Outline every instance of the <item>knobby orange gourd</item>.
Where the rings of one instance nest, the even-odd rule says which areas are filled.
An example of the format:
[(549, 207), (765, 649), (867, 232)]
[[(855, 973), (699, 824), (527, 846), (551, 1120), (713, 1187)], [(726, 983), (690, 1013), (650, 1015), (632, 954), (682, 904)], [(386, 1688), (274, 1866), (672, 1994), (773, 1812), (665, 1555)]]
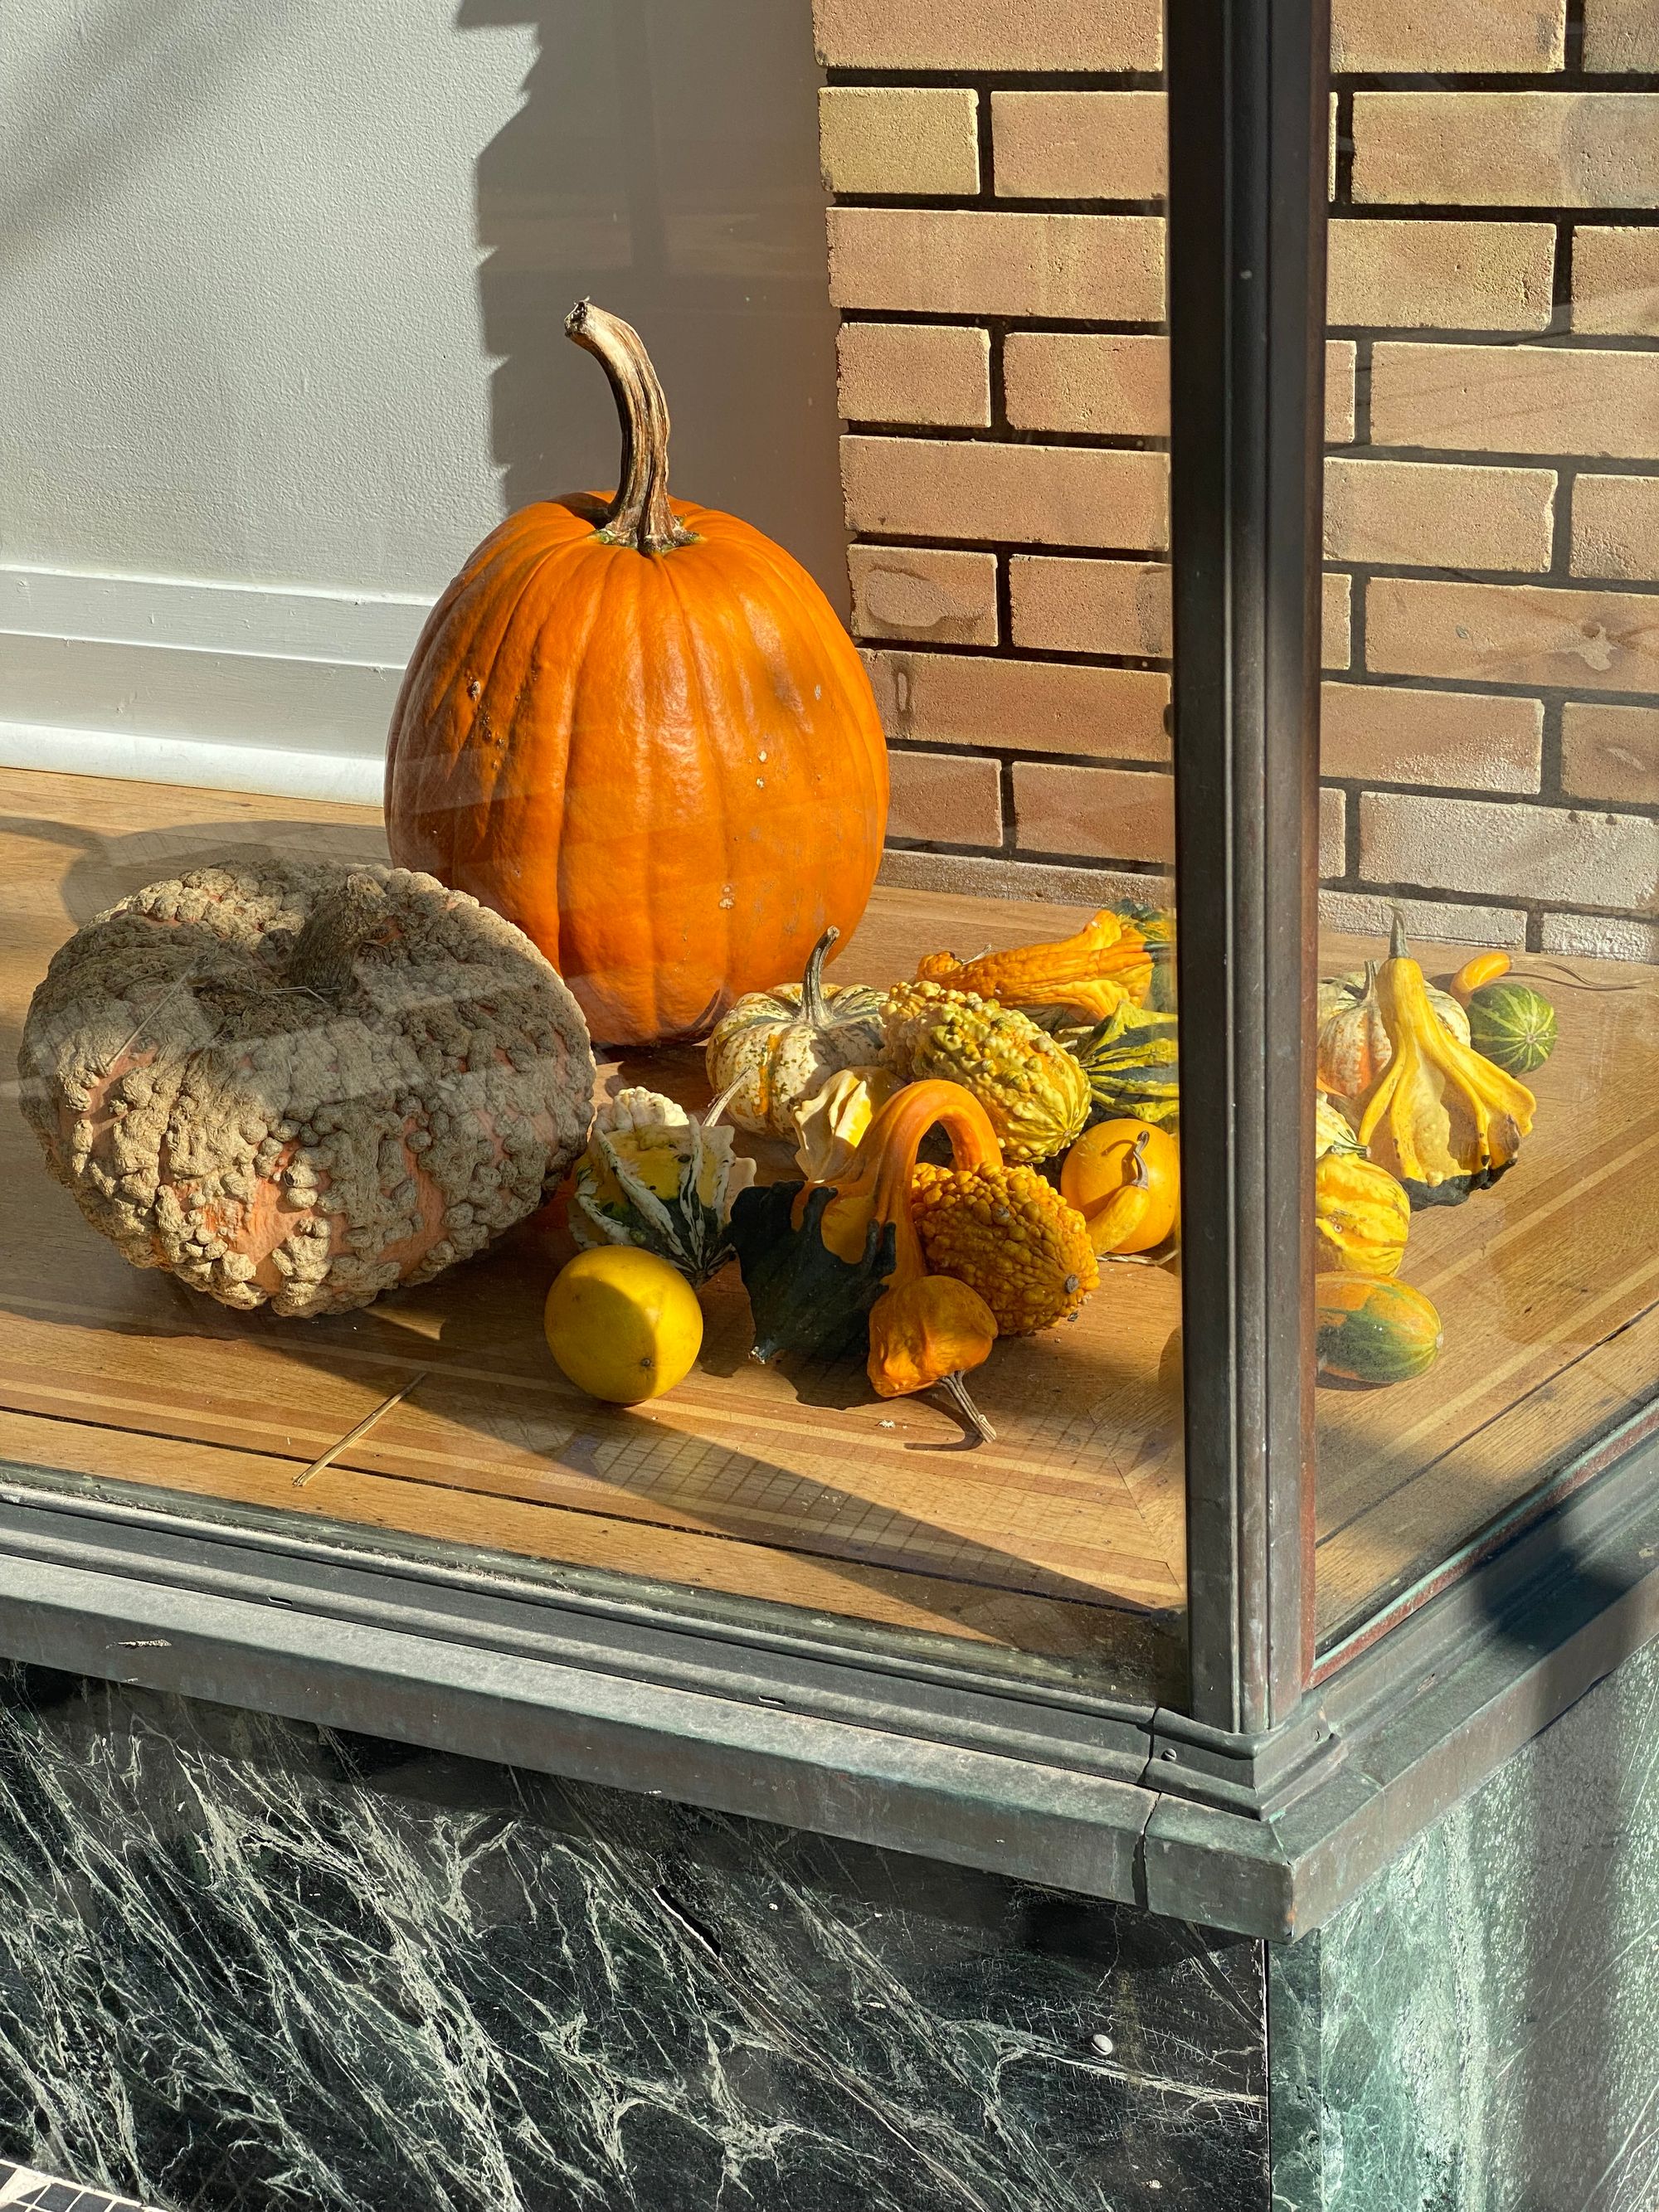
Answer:
[(639, 335), (618, 319), (585, 301), (566, 320), (569, 337), (600, 359), (616, 395), (623, 432), (622, 482), (611, 499), (580, 492), (532, 505), (507, 520), (478, 548), (435, 606), (414, 653), (392, 720), (385, 792), (392, 859), (470, 892), (521, 927), (566, 979), (599, 1042), (627, 1045), (705, 1034), (738, 996), (799, 974), (829, 926), (848, 936), (864, 912), (880, 855), (889, 796), (884, 743), (870, 684), (850, 640), (817, 585), (786, 551), (736, 517), (667, 496), (667, 405)]

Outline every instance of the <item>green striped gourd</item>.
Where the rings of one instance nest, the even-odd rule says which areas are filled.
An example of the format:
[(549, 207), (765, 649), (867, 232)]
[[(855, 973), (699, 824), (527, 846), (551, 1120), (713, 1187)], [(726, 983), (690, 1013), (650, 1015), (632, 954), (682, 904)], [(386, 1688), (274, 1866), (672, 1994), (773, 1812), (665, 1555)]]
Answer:
[(1081, 1064), (1088, 1078), (1096, 1117), (1135, 1118), (1164, 1127), (1176, 1124), (1179, 1110), (1179, 1023), (1175, 1014), (1125, 1006), (1104, 1022), (1089, 1030), (1060, 1030), (1059, 1039)]
[(1556, 1013), (1551, 1002), (1531, 987), (1510, 977), (1479, 987), (1470, 996), (1468, 1006), (1471, 1043), (1475, 1050), (1510, 1075), (1523, 1076), (1542, 1065), (1549, 1058), (1557, 1041)]
[(1152, 958), (1152, 978), (1143, 1001), (1145, 1007), (1156, 1012), (1174, 1012), (1176, 1008), (1176, 916), (1173, 910), (1129, 899), (1115, 906), (1111, 910), (1140, 931), (1146, 950)]

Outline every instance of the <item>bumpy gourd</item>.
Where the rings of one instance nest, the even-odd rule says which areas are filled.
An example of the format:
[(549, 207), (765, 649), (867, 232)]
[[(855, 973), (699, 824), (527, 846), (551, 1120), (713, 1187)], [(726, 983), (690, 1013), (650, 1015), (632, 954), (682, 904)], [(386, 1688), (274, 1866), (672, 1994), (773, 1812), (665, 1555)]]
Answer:
[(581, 1148), (591, 1118), (594, 1065), (580, 1012), (565, 986), (525, 935), (470, 897), (406, 870), (335, 868), (274, 860), (199, 871), (141, 890), (84, 927), (57, 952), (30, 1007), (19, 1056), (23, 1108), (56, 1174), (90, 1221), (137, 1267), (163, 1268), (227, 1306), (315, 1316), (362, 1306), (386, 1288), (428, 1279), (542, 1206)]
[(1439, 1314), (1425, 1295), (1406, 1284), (1346, 1273), (1321, 1273), (1316, 1279), (1316, 1355), (1318, 1375), (1334, 1380), (1382, 1386), (1408, 1380), (1427, 1370), (1439, 1353), (1443, 1338)]
[(733, 1255), (727, 1230), (732, 1202), (756, 1179), (756, 1163), (734, 1156), (732, 1130), (715, 1121), (720, 1102), (707, 1117), (694, 1116), (672, 1100), (641, 1088), (626, 1088), (598, 1109), (586, 1150), (577, 1165), (568, 1217), (569, 1231), (578, 1246), (592, 1249), (605, 1244), (639, 1246), (667, 1261), (695, 1286), (708, 1279)]
[(802, 982), (746, 994), (719, 1022), (706, 1047), (706, 1066), (712, 1090), (729, 1093), (728, 1111), (738, 1126), (754, 1133), (793, 1137), (795, 1110), (840, 1069), (878, 1063), (884, 1054), (880, 992), (866, 986), (824, 987), (823, 964), (839, 933), (832, 927), (823, 934), (808, 961)]
[(1413, 1206), (1459, 1201), (1496, 1178), (1511, 1164), (1531, 1124), (1536, 1103), (1531, 1091), (1453, 1036), (1430, 1003), (1421, 969), (1407, 951), (1402, 925), (1396, 915), (1391, 953), (1376, 977), (1378, 1000), (1391, 1056), (1361, 1101), (1356, 1129), (1371, 1158), (1403, 1183)]
[(915, 1169), (912, 1188), (915, 1221), (929, 1269), (966, 1283), (984, 1299), (1003, 1335), (1029, 1334), (1074, 1315), (1099, 1283), (1095, 1252), (1083, 1217), (1031, 1167), (982, 1165), (963, 1170), (922, 1164)]
[(1372, 1277), (1394, 1276), (1402, 1262), (1410, 1226), (1411, 1207), (1405, 1189), (1385, 1169), (1352, 1152), (1329, 1150), (1319, 1158), (1315, 1170), (1315, 1229), (1317, 1263), (1322, 1268)]
[(1125, 1006), (1108, 1021), (1090, 1030), (1060, 1030), (1056, 1036), (1083, 1067), (1089, 1084), (1094, 1112), (1105, 1117), (1134, 1117), (1162, 1127), (1173, 1127), (1178, 1121), (1180, 1103), (1179, 1024), (1176, 1015)]
[(945, 951), (927, 956), (918, 964), (917, 977), (1011, 1007), (1051, 1006), (1070, 1008), (1090, 1021), (1103, 1020), (1126, 1001), (1139, 1004), (1152, 981), (1152, 962), (1139, 930), (1110, 909), (1102, 909), (1079, 931), (1064, 940), (1040, 943), (982, 955), (964, 963)]
[[(1317, 989), (1317, 1079), (1320, 1088), (1341, 1098), (1358, 1098), (1388, 1066), (1392, 1048), (1377, 988), (1377, 963), (1370, 963), (1364, 969), (1322, 980)], [(1469, 1042), (1469, 1017), (1455, 998), (1425, 982), (1423, 988), (1429, 1006), (1456, 1038), (1465, 1045)]]
[(884, 1000), (883, 1020), (890, 1064), (908, 1079), (930, 1079), (961, 1085), (981, 1103), (1010, 1163), (1036, 1164), (1062, 1151), (1082, 1131), (1090, 1113), (1089, 1079), (1076, 1060), (1024, 1014), (927, 981), (896, 986)]

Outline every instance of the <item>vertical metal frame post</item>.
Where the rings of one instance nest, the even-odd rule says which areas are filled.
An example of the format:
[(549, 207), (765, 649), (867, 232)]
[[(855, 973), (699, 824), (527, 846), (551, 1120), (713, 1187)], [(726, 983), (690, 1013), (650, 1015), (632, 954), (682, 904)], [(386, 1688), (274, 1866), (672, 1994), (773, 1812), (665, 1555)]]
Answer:
[(1195, 1721), (1231, 1734), (1256, 1736), (1285, 1720), (1300, 1698), (1312, 1658), (1311, 1059), (1316, 913), (1317, 760), (1329, 0), (1168, 0), (1169, 311), (1171, 360), (1176, 865), (1182, 1073), (1183, 1289), (1191, 1713)]

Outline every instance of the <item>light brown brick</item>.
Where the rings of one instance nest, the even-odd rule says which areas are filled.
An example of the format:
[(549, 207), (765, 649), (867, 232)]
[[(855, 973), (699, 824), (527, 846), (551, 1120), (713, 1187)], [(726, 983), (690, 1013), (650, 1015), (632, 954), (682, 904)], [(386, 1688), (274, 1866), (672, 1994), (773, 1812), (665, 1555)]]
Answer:
[(1325, 436), (1328, 443), (1352, 443), (1355, 434), (1355, 388), (1357, 348), (1355, 340), (1327, 341), (1326, 352)]
[(938, 645), (994, 645), (998, 641), (995, 556), (992, 553), (854, 544), (848, 554), (854, 634), (861, 637), (888, 637)]
[(842, 417), (848, 422), (988, 427), (991, 421), (989, 375), (990, 341), (988, 331), (973, 327), (857, 322), (842, 324), (838, 337), (840, 406)]
[(1345, 669), (1349, 665), (1352, 651), (1352, 580), (1346, 574), (1326, 574), (1322, 578), (1322, 665), (1328, 669)]
[(1322, 882), (1341, 878), (1346, 872), (1346, 838), (1347, 797), (1342, 791), (1322, 787), (1319, 795), (1317, 873)]
[[(1170, 418), (1168, 340), (1158, 334), (1014, 331), (1005, 341), (1004, 376), (1009, 421), (1015, 428), (1155, 437), (1168, 435)], [(1326, 352), (1326, 436), (1329, 442), (1351, 442), (1354, 434), (1356, 343), (1350, 339), (1328, 340)]]
[(864, 655), (888, 736), (897, 740), (1131, 760), (1167, 760), (1170, 748), (1164, 716), (1169, 696), (1169, 678), (1158, 672), (896, 650), (869, 651)]
[(1005, 341), (1004, 378), (1009, 422), (1015, 428), (1070, 433), (1152, 436), (1167, 436), (1170, 419), (1168, 342), (1159, 335), (1011, 331)]
[(1131, 898), (1168, 904), (1174, 896), (1170, 878), (1161, 872), (1110, 869), (1099, 864), (1068, 865), (974, 854), (936, 854), (890, 848), (883, 858), (878, 879), (884, 884), (986, 898), (1055, 902), (1091, 909)]
[(1618, 92), (1470, 91), (1357, 92), (1354, 98), (1354, 198), (1362, 203), (1524, 206), (1650, 207), (1659, 198), (1659, 95)]
[(1157, 70), (1161, 64), (1162, 12), (1159, 0), (1019, 0), (1017, 7), (1004, 0), (814, 0), (813, 17), (818, 57), (828, 67), (870, 69), (1095, 71)]
[(819, 94), (820, 161), (823, 184), (832, 192), (854, 195), (904, 194), (969, 196), (977, 192), (980, 180), (976, 95), (971, 89), (953, 88), (834, 86), (821, 88)]
[(890, 838), (966, 845), (999, 846), (1001, 837), (1000, 768), (995, 760), (945, 753), (918, 754), (896, 750), (890, 753), (890, 794), (888, 834)]
[[(1162, 564), (1015, 555), (1010, 563), (1012, 637), (1016, 644), (1038, 650), (1095, 653), (1162, 659), (1170, 652), (1170, 586), (1169, 568)], [(1334, 574), (1322, 578), (1323, 651), (1326, 666), (1346, 666), (1350, 651), (1350, 578)]]
[(1596, 334), (1659, 336), (1659, 228), (1580, 227), (1575, 230), (1572, 245), (1572, 324), (1576, 331)]
[(1335, 0), (1333, 14), (1332, 66), (1338, 72), (1532, 72), (1560, 69), (1564, 60), (1565, 0)]
[(1330, 226), (1328, 313), (1332, 325), (1365, 327), (1428, 327), (1507, 331), (1544, 331), (1551, 319), (1554, 251), (1553, 227), (1544, 223), (1376, 218), (1334, 221)]
[(1659, 21), (1650, 0), (1585, 0), (1584, 65), (1588, 70), (1599, 73), (1638, 72), (1659, 70)]
[(995, 185), (997, 196), (1150, 201), (1165, 191), (1167, 128), (1164, 97), (1158, 92), (1009, 91), (991, 94)]
[(1437, 568), (1544, 571), (1550, 566), (1556, 477), (1547, 470), (1334, 458), (1326, 464), (1324, 548), (1327, 559)]
[(1541, 925), (1541, 946), (1545, 951), (1585, 957), (1659, 963), (1659, 925), (1625, 918), (1565, 914), (1545, 914)]
[(1659, 805), (1659, 708), (1568, 702), (1563, 713), (1562, 787), (1572, 796), (1597, 800)]
[[(1394, 913), (1398, 910), (1413, 947), (1440, 942), (1518, 949), (1525, 945), (1527, 917), (1524, 909), (1446, 902), (1402, 899), (1392, 894), (1324, 890), (1318, 896), (1321, 930), (1388, 940)], [(1322, 968), (1335, 964), (1332, 954), (1322, 952)]]
[(1571, 566), (1576, 574), (1634, 581), (1659, 580), (1659, 477), (1607, 475), (1580, 475), (1573, 489), (1571, 515)]
[(1642, 459), (1659, 458), (1659, 353), (1597, 351), (1518, 345), (1498, 348), (1382, 343), (1374, 350), (1371, 425), (1374, 443), (1534, 454), (1564, 453)]
[(1366, 793), (1360, 797), (1361, 876), (1366, 882), (1419, 884), (1434, 889), (1481, 890), (1497, 896), (1612, 907), (1647, 913), (1659, 909), (1659, 822), (1637, 816), (1525, 804)]
[(1367, 587), (1366, 660), (1372, 671), (1497, 683), (1624, 691), (1659, 691), (1659, 595), (1389, 578), (1377, 578)]
[(1173, 785), (1170, 775), (1155, 773), (1019, 763), (1013, 768), (1016, 843), (1022, 850), (1169, 864), (1173, 859)]
[(1157, 216), (841, 207), (829, 210), (830, 291), (838, 307), (934, 313), (1157, 321), (1164, 311), (1164, 225)]
[(1372, 782), (1432, 785), (1498, 792), (1531, 793), (1540, 789), (1543, 708), (1537, 699), (1480, 694), (1455, 694), (1390, 686), (1327, 683), (1322, 692), (1321, 770), (1328, 776)]
[(842, 472), (848, 524), (855, 533), (1157, 550), (1167, 542), (1167, 459), (1163, 454), (1121, 450), (850, 436), (842, 443)]
[(1016, 555), (1010, 561), (1012, 629), (1015, 644), (1038, 650), (1094, 653), (1160, 659), (1170, 653), (1170, 570), (1166, 565), (1122, 561), (1095, 561)]

